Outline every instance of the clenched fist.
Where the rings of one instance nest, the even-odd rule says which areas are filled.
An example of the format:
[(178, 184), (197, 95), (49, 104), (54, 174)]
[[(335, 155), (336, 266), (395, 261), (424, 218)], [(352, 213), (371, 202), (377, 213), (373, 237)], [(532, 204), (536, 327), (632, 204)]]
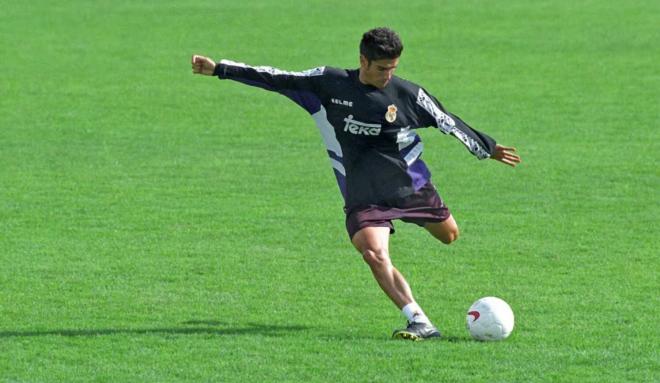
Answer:
[(210, 58), (204, 56), (198, 55), (193, 55), (191, 61), (192, 67), (193, 74), (212, 75), (216, 65), (214, 61)]

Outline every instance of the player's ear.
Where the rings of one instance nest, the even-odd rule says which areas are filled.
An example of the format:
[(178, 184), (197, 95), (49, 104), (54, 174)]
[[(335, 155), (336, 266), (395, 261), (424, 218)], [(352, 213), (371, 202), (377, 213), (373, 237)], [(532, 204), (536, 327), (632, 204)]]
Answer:
[(361, 67), (366, 69), (369, 68), (370, 64), (369, 60), (363, 55), (361, 53), (360, 58), (360, 65)]

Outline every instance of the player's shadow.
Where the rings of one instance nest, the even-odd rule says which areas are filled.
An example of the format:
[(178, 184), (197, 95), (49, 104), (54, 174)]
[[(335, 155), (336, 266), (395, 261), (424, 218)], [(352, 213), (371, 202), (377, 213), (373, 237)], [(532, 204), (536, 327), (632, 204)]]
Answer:
[(253, 323), (248, 323), (244, 325), (238, 326), (227, 325), (219, 321), (207, 320), (191, 320), (181, 323), (181, 327), (143, 328), (115, 328), (93, 329), (63, 329), (28, 331), (0, 331), (0, 338), (52, 336), (83, 337), (88, 336), (121, 335), (189, 335), (204, 334), (221, 336), (238, 335), (253, 335), (277, 337), (286, 335), (288, 333), (304, 331), (310, 329), (309, 327), (294, 325), (265, 325)]
[[(366, 333), (360, 334), (350, 333), (352, 334), (326, 332), (325, 334), (320, 336), (324, 339), (334, 341), (391, 341), (394, 343), (412, 343), (408, 340), (394, 339), (388, 335), (373, 333)], [(447, 342), (450, 343), (472, 343), (477, 341), (468, 336), (443, 335), (439, 338), (435, 338), (425, 341), (425, 343)]]

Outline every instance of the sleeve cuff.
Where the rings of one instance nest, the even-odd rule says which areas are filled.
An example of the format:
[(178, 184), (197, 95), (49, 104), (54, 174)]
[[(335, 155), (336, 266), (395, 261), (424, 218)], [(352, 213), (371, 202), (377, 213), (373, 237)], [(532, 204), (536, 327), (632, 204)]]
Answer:
[(217, 62), (213, 72), (214, 77), (215, 76), (219, 76), (221, 77), (225, 75), (224, 70), (224, 69), (221, 64), (221, 63)]

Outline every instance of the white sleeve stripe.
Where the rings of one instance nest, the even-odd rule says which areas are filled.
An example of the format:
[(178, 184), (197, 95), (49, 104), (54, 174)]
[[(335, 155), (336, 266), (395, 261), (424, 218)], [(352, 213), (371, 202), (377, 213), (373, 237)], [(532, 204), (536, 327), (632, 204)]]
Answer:
[(220, 63), (230, 66), (234, 66), (244, 68), (248, 68), (253, 69), (258, 72), (271, 74), (272, 76), (279, 75), (287, 75), (291, 76), (304, 77), (319, 76), (323, 74), (325, 70), (325, 67), (319, 67), (300, 72), (285, 71), (277, 68), (266, 66), (251, 66), (244, 63), (236, 62), (229, 60), (221, 60)]
[(443, 112), (423, 90), (424, 89), (420, 88), (418, 93), (417, 104), (426, 110), (436, 121), (437, 126), (442, 132), (446, 134), (450, 133), (455, 126), (455, 121), (450, 116)]
[(450, 133), (459, 139), (477, 158), (481, 159), (485, 159), (490, 157), (490, 155), (477, 141), (470, 137), (458, 128), (454, 127)]

